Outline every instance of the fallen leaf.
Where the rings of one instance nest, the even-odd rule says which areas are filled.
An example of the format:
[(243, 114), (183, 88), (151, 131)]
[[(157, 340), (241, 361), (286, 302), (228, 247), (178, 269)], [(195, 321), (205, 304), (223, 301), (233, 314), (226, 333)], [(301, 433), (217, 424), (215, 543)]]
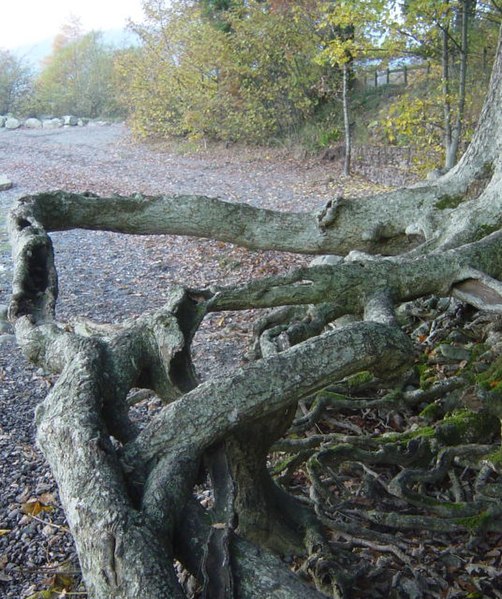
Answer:
[(40, 512), (50, 512), (54, 510), (53, 506), (47, 505), (37, 499), (22, 503), (21, 506), (21, 511), (25, 514), (33, 516), (37, 516)]

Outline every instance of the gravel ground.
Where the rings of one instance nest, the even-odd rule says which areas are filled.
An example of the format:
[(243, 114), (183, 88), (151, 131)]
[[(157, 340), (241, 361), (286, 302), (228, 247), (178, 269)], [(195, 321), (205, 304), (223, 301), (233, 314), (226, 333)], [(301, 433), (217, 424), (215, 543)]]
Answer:
[[(0, 129), (0, 172), (14, 182), (12, 190), (0, 192), (0, 304), (6, 305), (9, 299), (11, 263), (3, 221), (10, 205), (20, 196), (52, 189), (127, 194), (139, 192), (147, 194), (196, 193), (282, 210), (304, 211), (319, 208), (335, 191), (336, 166), (291, 158), (277, 151), (267, 153), (233, 148), (215, 148), (186, 156), (171, 146), (134, 143), (124, 124), (103, 125), (93, 124), (87, 127), (40, 131)], [(99, 232), (70, 231), (53, 235), (61, 286), (57, 317), (66, 321), (78, 315), (104, 322), (116, 321), (162, 305), (169, 286), (177, 282), (192, 287), (223, 281), (229, 283), (279, 271), (291, 265), (305, 263), (305, 258), (271, 252), (253, 252), (218, 242), (175, 237), (137, 237)], [(58, 505), (57, 490), (48, 468), (34, 442), (33, 411), (53, 383), (49, 376), (24, 362), (6, 323), (0, 324), (0, 597), (23, 599), (42, 589), (57, 588), (61, 577), (74, 575), (76, 568), (73, 543), (65, 527), (63, 514)], [(194, 343), (194, 359), (202, 376), (222, 375), (237, 364), (249, 338), (251, 314), (229, 314), (208, 319)], [(364, 189), (365, 183), (356, 181), (355, 186)]]

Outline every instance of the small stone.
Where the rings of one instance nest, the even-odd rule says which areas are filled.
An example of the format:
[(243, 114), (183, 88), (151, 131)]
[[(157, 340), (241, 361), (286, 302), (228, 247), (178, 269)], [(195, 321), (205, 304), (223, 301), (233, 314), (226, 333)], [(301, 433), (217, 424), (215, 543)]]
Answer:
[(0, 191), (4, 191), (9, 189), (12, 188), (13, 184), (5, 175), (0, 175)]
[(450, 306), (451, 302), (452, 301), (450, 297), (443, 297), (439, 299), (437, 306), (437, 310), (442, 312), (447, 310)]
[(45, 525), (42, 530), (42, 534), (47, 537), (50, 537), (54, 535), (56, 531), (56, 529), (55, 527), (50, 525)]
[(428, 336), (428, 335), (430, 331), (430, 327), (428, 323), (426, 322), (425, 322), (421, 324), (411, 333), (412, 338), (417, 339), (419, 339), (424, 336)]
[(344, 259), (342, 256), (334, 255), (323, 255), (315, 258), (310, 262), (310, 266), (327, 265), (337, 265), (343, 263)]
[(441, 355), (449, 360), (460, 361), (469, 360), (471, 356), (471, 352), (464, 348), (446, 344), (441, 344), (439, 347), (439, 351)]

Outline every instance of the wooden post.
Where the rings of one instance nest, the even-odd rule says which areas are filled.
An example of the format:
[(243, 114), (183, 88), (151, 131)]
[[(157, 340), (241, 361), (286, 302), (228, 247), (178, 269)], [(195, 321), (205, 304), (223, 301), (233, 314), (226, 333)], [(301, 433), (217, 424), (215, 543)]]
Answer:
[(387, 66), (386, 73), (386, 84), (389, 85), (390, 83), (390, 70)]
[(378, 71), (375, 71), (374, 76), (375, 88), (379, 87), (378, 86)]
[(404, 85), (407, 86), (408, 84), (408, 70), (406, 65), (405, 65), (403, 70), (404, 76)]

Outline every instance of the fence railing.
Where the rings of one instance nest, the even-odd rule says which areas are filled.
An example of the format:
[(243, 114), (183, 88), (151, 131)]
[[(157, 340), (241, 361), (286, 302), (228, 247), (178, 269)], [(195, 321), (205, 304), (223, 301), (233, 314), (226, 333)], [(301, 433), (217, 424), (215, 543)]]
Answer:
[(376, 88), (385, 85), (408, 85), (411, 76), (418, 71), (429, 73), (431, 68), (430, 63), (426, 63), (426, 64), (407, 66), (391, 69), (391, 68), (376, 70), (370, 72), (366, 71), (358, 74), (358, 78), (363, 84), (364, 88), (371, 87)]
[[(357, 73), (357, 79), (362, 82), (364, 88), (376, 88), (385, 85), (407, 85), (415, 73), (420, 72), (424, 72), (428, 75), (431, 70), (431, 64), (428, 62), (414, 65), (404, 65), (401, 67), (361, 71)], [(472, 55), (476, 60), (476, 68), (481, 70), (484, 74), (489, 74), (490, 68), (489, 53), (486, 47), (482, 52)]]

